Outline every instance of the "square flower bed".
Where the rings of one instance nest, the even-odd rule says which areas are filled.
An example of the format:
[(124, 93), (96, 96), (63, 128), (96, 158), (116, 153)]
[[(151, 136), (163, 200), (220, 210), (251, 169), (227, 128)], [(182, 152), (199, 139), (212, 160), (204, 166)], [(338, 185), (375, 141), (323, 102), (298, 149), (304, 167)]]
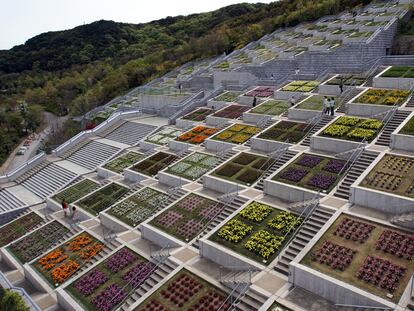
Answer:
[(51, 247), (65, 236), (69, 231), (66, 227), (57, 221), (53, 221), (35, 231), (21, 239), (11, 244), (8, 249), (20, 262), (24, 263), (29, 262), (35, 258), (39, 256), (45, 252)]
[(85, 179), (81, 181), (66, 188), (54, 196), (53, 198), (55, 201), (60, 203), (64, 199), (69, 204), (74, 202), (81, 198), (97, 189), (99, 186), (97, 183), (89, 179)]
[(218, 215), (223, 209), (223, 204), (217, 202), (195, 194), (190, 194), (162, 213), (152, 220), (150, 224), (184, 241), (190, 241), (196, 237), (210, 221)]
[(399, 195), (414, 198), (414, 159), (407, 157), (388, 154), (387, 153), (371, 171), (362, 182), (361, 186)]
[(129, 292), (138, 287), (152, 274), (155, 265), (128, 248), (124, 247), (79, 278), (68, 286), (66, 290), (79, 301), (85, 310), (100, 311), (107, 311), (114, 310), (129, 294)]
[(194, 121), (199, 122), (203, 122), (206, 118), (207, 116), (212, 114), (213, 112), (214, 114), (214, 110), (209, 108), (200, 108), (182, 117), (182, 119)]
[(246, 125), (240, 124), (234, 124), (227, 129), (218, 134), (211, 138), (214, 140), (222, 141), (231, 143), (236, 144), (243, 144), (256, 134), (260, 132), (261, 130), (260, 128), (253, 126)]
[(252, 202), (237, 215), (217, 231), (211, 238), (209, 239), (247, 257), (262, 263), (269, 263), (274, 259), (293, 233), (302, 220), (295, 215), (289, 212), (276, 209), (268, 205), (257, 202)]
[(52, 286), (58, 286), (65, 282), (85, 264), (94, 258), (97, 254), (101, 252), (105, 245), (85, 231), (67, 242), (53, 250), (31, 264)]
[(414, 238), (412, 234), (353, 216), (344, 214), (339, 217), (305, 256), (301, 263), (337, 279), (355, 286), (380, 297), (394, 302), (398, 302), (414, 271), (414, 263), (412, 259)]
[(191, 180), (196, 180), (212, 169), (217, 166), (219, 160), (217, 157), (202, 153), (197, 152), (188, 156), (182, 160), (168, 168), (166, 172), (170, 174), (182, 177)]
[(392, 67), (382, 74), (381, 77), (394, 78), (414, 78), (414, 67), (406, 66), (392, 66)]
[(197, 145), (203, 143), (205, 139), (216, 133), (218, 129), (210, 127), (202, 126), (200, 125), (185, 133), (179, 136), (176, 140)]
[(278, 116), (282, 114), (287, 111), (291, 104), (287, 101), (279, 100), (269, 100), (252, 109), (251, 112), (254, 113), (267, 115), (271, 115)]
[[(299, 109), (312, 110), (316, 110), (321, 111), (323, 110), (323, 106), (324, 96), (322, 95), (313, 95), (307, 99), (299, 104), (295, 108)], [(329, 99), (333, 97), (334, 97), (335, 101), (335, 109), (338, 107), (339, 103), (336, 96), (331, 96), (327, 96)]]
[(115, 217), (129, 225), (135, 227), (143, 221), (147, 219), (157, 212), (159, 209), (163, 208), (167, 201), (168, 195), (148, 187), (138, 191), (138, 192), (112, 207), (108, 211), (109, 214)]
[(319, 84), (319, 82), (315, 81), (294, 81), (285, 86), (281, 89), (282, 91), (297, 92), (303, 92), (307, 93), (308, 92), (312, 92)]
[(130, 190), (127, 188), (115, 183), (111, 183), (84, 198), (77, 203), (78, 206), (81, 207), (89, 212), (94, 215), (98, 215), (102, 211), (114, 204), (118, 201), (122, 199)]
[(264, 98), (267, 97), (272, 97), (274, 94), (275, 89), (272, 87), (260, 86), (246, 93), (245, 96), (258, 97)]
[(225, 163), (213, 172), (212, 175), (238, 183), (249, 186), (253, 184), (262, 176), (265, 171), (273, 162), (270, 158), (265, 157), (248, 153), (242, 153), (237, 156), (229, 161)]
[(303, 154), (275, 176), (274, 175), (273, 180), (298, 186), (316, 191), (321, 191), (328, 194), (335, 186), (344, 174), (338, 175), (346, 163), (344, 160), (333, 158), (317, 155)]
[(384, 125), (383, 122), (376, 119), (364, 119), (353, 117), (342, 116), (338, 118), (335, 122), (327, 127), (319, 136), (323, 136), (346, 140), (361, 141), (365, 139), (367, 142), (371, 142), (378, 134)]
[(37, 214), (32, 212), (19, 218), (5, 225), (0, 228), (0, 247), (8, 244), (14, 241), (29, 232), (43, 221), (43, 218)]
[(230, 309), (230, 303), (225, 302), (228, 295), (219, 289), (185, 269), (181, 269), (173, 278), (169, 280), (159, 289), (155, 292), (135, 309), (135, 311), (170, 310), (181, 310), (185, 311), (206, 310), (217, 310), (221, 307), (223, 311)]
[(124, 169), (130, 166), (143, 159), (144, 157), (143, 155), (135, 152), (129, 152), (125, 154), (120, 156), (113, 160), (103, 166), (103, 168), (107, 169), (116, 173), (122, 173)]
[(151, 177), (157, 175), (157, 173), (170, 165), (179, 158), (175, 155), (163, 152), (159, 152), (140, 162), (131, 168), (132, 170), (146, 175)]
[(368, 104), (381, 105), (387, 105), (391, 106), (398, 105), (402, 105), (406, 100), (411, 93), (412, 92), (400, 90), (376, 89), (369, 89), (356, 99), (355, 98), (354, 103)]
[(214, 98), (214, 101), (231, 102), (235, 102), (236, 100), (241, 94), (240, 92), (226, 91), (228, 92), (223, 93), (218, 96)]
[(236, 119), (240, 118), (243, 114), (243, 112), (245, 112), (250, 109), (248, 106), (234, 104), (226, 107), (220, 110), (212, 115), (214, 117), (218, 117), (232, 119)]
[(404, 126), (400, 131), (399, 134), (410, 135), (414, 135), (414, 117), (412, 117)]
[(299, 122), (285, 121), (280, 121), (272, 127), (259, 135), (258, 138), (284, 142), (286, 140), (290, 143), (297, 143), (303, 139), (307, 133), (308, 124)]
[(178, 130), (179, 129), (171, 128), (167, 127), (148, 137), (145, 141), (159, 145), (166, 145), (170, 140), (174, 140), (175, 139), (182, 134), (182, 131)]

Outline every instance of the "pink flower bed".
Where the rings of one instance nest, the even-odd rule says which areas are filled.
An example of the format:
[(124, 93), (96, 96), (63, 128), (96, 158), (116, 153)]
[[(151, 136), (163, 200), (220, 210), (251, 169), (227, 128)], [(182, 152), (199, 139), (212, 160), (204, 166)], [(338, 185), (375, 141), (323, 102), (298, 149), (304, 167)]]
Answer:
[(362, 244), (370, 237), (372, 230), (376, 227), (372, 225), (347, 218), (345, 218), (333, 233), (333, 234), (341, 237), (345, 239), (350, 240), (361, 243)]
[(184, 217), (180, 214), (174, 211), (170, 211), (160, 217), (156, 220), (158, 223), (166, 228), (169, 228), (175, 225), (179, 220), (183, 218)]
[(205, 217), (211, 219), (213, 218), (222, 210), (223, 206), (222, 204), (217, 204), (219, 205), (214, 204), (216, 205), (210, 205), (203, 208), (199, 213), (200, 216)]
[(365, 260), (363, 266), (359, 270), (357, 274), (358, 278), (362, 280), (367, 283), (370, 283), (376, 286), (389, 291), (389, 292), (393, 292), (397, 289), (400, 279), (404, 276), (405, 272), (405, 268), (399, 266), (387, 260), (382, 259), (377, 257), (369, 256)]
[(253, 96), (262, 97), (269, 97), (274, 95), (274, 89), (271, 87), (258, 87), (244, 95), (249, 96), (255, 97)]
[(197, 221), (193, 219), (191, 219), (177, 229), (177, 233), (185, 237), (186, 238), (190, 238), (199, 232), (203, 227), (204, 226), (202, 222)]
[(329, 241), (325, 241), (321, 247), (321, 248), (311, 255), (312, 260), (330, 266), (333, 270), (338, 269), (344, 271), (351, 263), (353, 258), (356, 251), (346, 247), (335, 244)]
[(194, 195), (190, 195), (176, 205), (181, 208), (186, 210), (191, 211), (198, 207), (198, 205), (204, 201), (204, 200), (202, 197)]
[(402, 234), (396, 232), (391, 230), (385, 230), (381, 235), (376, 243), (376, 249), (381, 250), (387, 253), (389, 253), (398, 257), (408, 259), (406, 260), (411, 260), (414, 253), (414, 237), (410, 235)]

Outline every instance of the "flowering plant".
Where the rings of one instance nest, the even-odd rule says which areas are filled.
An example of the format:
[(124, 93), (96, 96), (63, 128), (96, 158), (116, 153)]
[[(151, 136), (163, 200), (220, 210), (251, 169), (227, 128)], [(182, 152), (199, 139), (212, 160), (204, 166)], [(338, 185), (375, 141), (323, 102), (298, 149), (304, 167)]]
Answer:
[(253, 234), (245, 244), (245, 248), (253, 252), (266, 259), (268, 258), (278, 250), (284, 241), (284, 237), (280, 236), (276, 236), (272, 234), (265, 230), (261, 230)]
[(261, 222), (262, 221), (271, 213), (273, 209), (269, 206), (257, 202), (253, 202), (250, 204), (239, 213), (239, 215), (249, 220), (257, 222)]
[(220, 237), (231, 242), (236, 243), (237, 243), (243, 239), (248, 233), (252, 231), (253, 227), (246, 224), (241, 221), (237, 220), (230, 220), (224, 227), (219, 230), (218, 235)]

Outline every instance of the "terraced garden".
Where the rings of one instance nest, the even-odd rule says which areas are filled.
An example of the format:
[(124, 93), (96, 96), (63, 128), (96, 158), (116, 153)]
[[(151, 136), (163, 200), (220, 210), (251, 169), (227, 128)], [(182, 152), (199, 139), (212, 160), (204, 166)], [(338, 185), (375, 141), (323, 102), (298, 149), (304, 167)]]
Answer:
[(175, 155), (163, 152), (159, 152), (140, 162), (131, 168), (132, 170), (145, 175), (152, 177), (156, 175), (160, 171), (164, 169), (170, 165), (179, 158)]
[(259, 135), (258, 138), (270, 140), (277, 141), (292, 143), (296, 143), (300, 141), (305, 137), (308, 132), (307, 127), (308, 129), (309, 125), (305, 123), (300, 122), (284, 121), (280, 121), (270, 128)]
[(272, 87), (263, 86), (259, 86), (250, 91), (245, 94), (245, 96), (257, 97), (264, 98), (269, 97), (273, 97), (275, 89)]
[(182, 119), (187, 120), (195, 121), (197, 122), (201, 122), (205, 121), (206, 117), (211, 114), (214, 113), (214, 110), (209, 108), (200, 108), (182, 117)]
[(414, 236), (410, 233), (349, 215), (341, 215), (320, 239), (301, 262), (306, 265), (325, 274), (360, 288), (387, 300), (398, 302), (414, 271), (414, 262), (412, 258), (414, 254)]
[(29, 232), (43, 221), (43, 218), (33, 212), (29, 213), (5, 225), (0, 228), (0, 247), (4, 246), (16, 240)]
[(98, 311), (108, 311), (116, 309), (119, 303), (129, 296), (130, 291), (137, 287), (149, 277), (155, 265), (125, 246), (91, 270), (70, 284), (66, 289), (82, 305), (85, 310)]
[(256, 107), (251, 110), (252, 113), (260, 114), (277, 116), (281, 115), (287, 111), (290, 106), (289, 102), (288, 101), (278, 100), (269, 100), (265, 102)]
[(212, 137), (213, 140), (215, 140), (232, 143), (235, 144), (242, 144), (249, 140), (252, 137), (261, 131), (261, 129), (257, 127), (241, 124), (234, 124), (220, 133)]
[(319, 84), (319, 82), (315, 81), (302, 81), (298, 80), (300, 81), (294, 81), (285, 86), (281, 89), (282, 91), (297, 92), (301, 92), (305, 93), (312, 92)]
[(182, 131), (174, 128), (169, 128), (167, 127), (150, 136), (145, 140), (148, 142), (153, 143), (159, 145), (164, 145), (168, 144), (168, 142), (175, 139), (182, 134)]
[(388, 105), (386, 106), (402, 105), (406, 101), (408, 97), (411, 93), (409, 91), (399, 90), (377, 89), (369, 89), (356, 99), (355, 98), (354, 103), (368, 104), (379, 105)]
[(360, 186), (395, 194), (414, 198), (414, 159), (409, 157), (393, 155), (394, 154), (386, 154), (379, 162), (369, 173), (361, 183)]
[(320, 136), (330, 137), (338, 139), (349, 140), (361, 142), (365, 139), (365, 141), (370, 142), (375, 139), (381, 130), (383, 126), (383, 122), (376, 119), (365, 119), (354, 117), (340, 116), (334, 123), (330, 125), (324, 130), (322, 132)]
[[(294, 107), (298, 109), (312, 110), (323, 111), (323, 105), (324, 97), (326, 96), (320, 95), (312, 95), (304, 101)], [(335, 110), (339, 105), (339, 101), (338, 101), (336, 96), (328, 96), (326, 97), (330, 99), (333, 97), (335, 102)]]
[[(336, 185), (342, 177), (346, 163), (345, 161), (340, 159), (311, 154), (303, 154), (291, 163), (284, 169), (271, 179), (273, 180), (317, 191), (321, 191), (328, 194)], [(338, 176), (339, 172), (342, 174)]]
[(204, 140), (213, 135), (218, 131), (218, 129), (209, 127), (203, 126), (200, 125), (185, 133), (179, 136), (176, 140), (192, 144), (198, 145), (204, 142)]
[(196, 180), (217, 166), (219, 159), (215, 156), (197, 152), (190, 155), (173, 165), (169, 167), (166, 171), (167, 173), (188, 179), (189, 180)]
[(289, 212), (274, 208), (268, 205), (257, 202), (252, 202), (238, 214), (217, 231), (209, 239), (251, 259), (267, 265), (273, 261), (295, 230), (301, 224), (301, 219), (297, 216)]
[(148, 187), (145, 188), (140, 190), (131, 196), (112, 207), (107, 212), (111, 215), (131, 226), (135, 227), (153, 215), (159, 208), (163, 207), (169, 197), (166, 194)]
[(150, 224), (179, 239), (186, 242), (190, 241), (196, 237), (210, 221), (220, 213), (224, 206), (223, 204), (196, 194), (191, 194), (181, 199), (181, 200), (153, 219)]
[(212, 175), (227, 180), (244, 185), (249, 186), (253, 185), (264, 173), (272, 164), (273, 161), (269, 158), (266, 157), (248, 153), (242, 153), (222, 165), (212, 173)]
[(53, 246), (57, 242), (62, 239), (63, 236), (69, 232), (69, 229), (57, 221), (53, 221), (36, 230), (28, 235), (17, 241), (16, 241), (9, 245), (8, 249), (20, 262), (25, 263), (31, 261), (45, 252)]
[(69, 204), (74, 202), (92, 192), (98, 188), (99, 186), (97, 183), (89, 179), (85, 179), (79, 182), (78, 182), (56, 194), (53, 198), (56, 202), (62, 202), (63, 198)]
[(171, 310), (181, 310), (185, 311), (206, 310), (227, 310), (230, 308), (230, 304), (226, 302), (227, 294), (194, 274), (185, 269), (182, 269), (172, 278), (133, 311)]
[(58, 286), (65, 282), (85, 264), (98, 254), (104, 248), (104, 244), (86, 232), (83, 232), (62, 245), (56, 248), (33, 263), (32, 265), (49, 283), (53, 287)]
[(129, 192), (129, 189), (120, 185), (115, 183), (111, 183), (84, 198), (77, 203), (78, 206), (86, 210), (94, 215), (98, 215), (102, 211), (114, 204), (118, 201)]
[(245, 112), (251, 109), (247, 106), (234, 104), (226, 107), (218, 111), (211, 116), (232, 119), (236, 119), (240, 118), (243, 114), (243, 112)]

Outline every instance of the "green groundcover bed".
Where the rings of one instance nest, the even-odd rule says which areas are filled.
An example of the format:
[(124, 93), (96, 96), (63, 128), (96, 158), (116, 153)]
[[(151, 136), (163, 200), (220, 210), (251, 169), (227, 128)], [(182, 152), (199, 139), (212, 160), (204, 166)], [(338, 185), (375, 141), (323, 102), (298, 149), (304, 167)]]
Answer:
[(81, 198), (90, 193), (99, 187), (99, 185), (95, 182), (89, 179), (85, 179), (65, 189), (54, 196), (53, 198), (55, 201), (60, 203), (64, 199), (69, 204), (74, 202)]
[(129, 152), (116, 158), (103, 166), (103, 168), (107, 169), (116, 173), (122, 173), (124, 169), (134, 164), (144, 158), (144, 155), (139, 153), (133, 152)]
[(401, 130), (400, 132), (401, 134), (410, 135), (414, 135), (414, 117), (412, 117)]
[(290, 105), (288, 101), (278, 100), (269, 100), (265, 102), (256, 107), (251, 110), (252, 113), (262, 114), (269, 115), (273, 115), (277, 116), (282, 114), (287, 111), (290, 106)]
[(163, 152), (159, 152), (154, 155), (140, 162), (131, 168), (132, 170), (152, 177), (156, 175), (160, 171), (172, 164), (172, 163), (179, 158), (175, 155)]
[[(320, 95), (313, 95), (307, 99), (299, 104), (295, 108), (299, 109), (312, 110), (322, 111), (323, 109), (323, 101), (325, 97), (326, 96)], [(339, 102), (339, 101), (336, 96), (328, 96), (326, 97), (330, 99), (333, 97), (335, 101), (335, 109), (338, 108)]]
[(404, 66), (393, 66), (381, 75), (381, 77), (396, 78), (414, 78), (414, 67)]
[(278, 141), (290, 143), (296, 143), (302, 140), (305, 136), (310, 128), (308, 124), (299, 122), (285, 121), (280, 121), (273, 126), (269, 129), (259, 135), (258, 138), (263, 139)]

